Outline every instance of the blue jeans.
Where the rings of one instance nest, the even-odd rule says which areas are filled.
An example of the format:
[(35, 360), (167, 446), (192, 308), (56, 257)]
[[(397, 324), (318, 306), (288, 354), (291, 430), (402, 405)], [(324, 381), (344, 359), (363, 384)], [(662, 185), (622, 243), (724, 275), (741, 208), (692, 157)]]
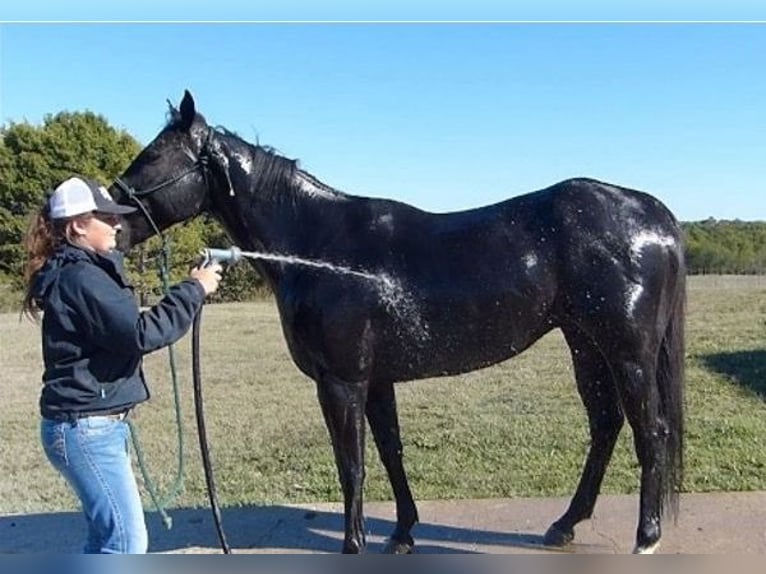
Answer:
[(68, 482), (80, 500), (89, 529), (84, 553), (103, 553), (142, 554), (147, 552), (148, 540), (142, 504), (131, 464), (129, 447), (130, 429), (126, 421), (104, 416), (91, 416), (71, 422), (58, 422), (43, 418), (41, 422), (41, 439), (46, 455), (54, 467)]

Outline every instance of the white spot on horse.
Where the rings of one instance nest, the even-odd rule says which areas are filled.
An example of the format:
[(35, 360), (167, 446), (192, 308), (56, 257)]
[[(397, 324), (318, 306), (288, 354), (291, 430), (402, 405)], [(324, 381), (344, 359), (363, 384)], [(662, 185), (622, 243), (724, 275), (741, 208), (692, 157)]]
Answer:
[(633, 554), (655, 554), (660, 546), (660, 541), (658, 541), (645, 547), (636, 546), (633, 551)]
[(644, 290), (643, 286), (637, 283), (636, 283), (628, 288), (627, 294), (627, 300), (626, 307), (628, 314), (632, 316), (636, 305)]
[(673, 247), (677, 244), (675, 238), (665, 235), (661, 235), (655, 232), (645, 230), (638, 233), (633, 237), (630, 248), (631, 254), (631, 259), (635, 262), (637, 262), (644, 248), (651, 245), (663, 247)]
[(236, 152), (232, 154), (233, 157), (239, 165), (243, 172), (249, 175), (252, 174), (253, 166), (252, 157), (248, 155), (244, 155)]
[(378, 229), (382, 228), (389, 232), (393, 232), (394, 226), (394, 219), (392, 213), (387, 213), (379, 216), (375, 219), (372, 225), (372, 229)]
[(525, 266), (526, 266), (528, 270), (537, 265), (538, 261), (537, 255), (530, 253), (526, 255), (525, 255), (523, 259)]

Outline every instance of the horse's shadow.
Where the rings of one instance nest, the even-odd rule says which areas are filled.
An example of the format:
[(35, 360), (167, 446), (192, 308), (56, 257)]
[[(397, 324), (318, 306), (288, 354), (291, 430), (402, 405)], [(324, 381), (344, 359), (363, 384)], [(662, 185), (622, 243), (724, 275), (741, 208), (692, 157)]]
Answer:
[[(251, 506), (223, 509), (221, 513), (223, 528), (232, 553), (339, 553), (343, 536), (343, 514), (338, 512), (317, 511), (304, 508), (276, 505), (272, 506)], [(0, 554), (17, 553), (79, 553), (85, 534), (84, 520), (79, 512), (44, 513), (0, 517)], [(487, 553), (486, 547), (526, 548), (530, 551), (545, 551), (541, 534), (493, 531), (437, 524), (421, 523), (414, 528), (417, 554), (452, 554)], [(210, 509), (171, 509), (172, 527), (167, 530), (157, 512), (147, 512), (150, 545), (149, 551), (159, 553), (200, 553), (221, 552), (221, 546)], [(368, 551), (374, 553), (382, 551), (386, 535), (394, 530), (393, 521), (369, 517), (365, 519), (368, 535)]]
[(748, 389), (766, 401), (766, 350), (741, 351), (720, 353), (715, 353), (702, 356), (702, 362), (709, 369), (728, 377), (737, 384)]

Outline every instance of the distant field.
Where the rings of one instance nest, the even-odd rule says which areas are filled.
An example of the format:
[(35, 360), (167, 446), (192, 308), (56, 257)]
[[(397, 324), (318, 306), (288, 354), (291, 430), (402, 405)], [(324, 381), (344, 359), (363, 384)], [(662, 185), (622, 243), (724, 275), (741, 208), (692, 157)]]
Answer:
[[(398, 385), (398, 398), (407, 467), (416, 499), (571, 495), (579, 475), (588, 440), (585, 413), (576, 394), (568, 351), (557, 331), (521, 355), (502, 364), (466, 375)], [(233, 505), (340, 500), (340, 493), (328, 438), (316, 400), (314, 383), (297, 371), (287, 354), (273, 302), (208, 305), (203, 316), (202, 357), (208, 426), (221, 504)], [(690, 278), (687, 334), (687, 438), (685, 491), (766, 490), (766, 277), (711, 276)], [(78, 507), (66, 486), (47, 463), (39, 445), (37, 404), (41, 363), (38, 327), (12, 313), (0, 315), (2, 365), (0, 419), (0, 513), (69, 510)], [(172, 480), (177, 458), (177, 438), (166, 350), (147, 357), (146, 368), (154, 397), (133, 416), (151, 475), (164, 491)], [(192, 403), (189, 337), (176, 346), (182, 401), (186, 476), (184, 493), (174, 502), (178, 507), (208, 505), (198, 451)], [(625, 426), (602, 491), (628, 494), (638, 490), (638, 474), (629, 428)], [(372, 443), (368, 440), (366, 499), (389, 499), (390, 492)]]

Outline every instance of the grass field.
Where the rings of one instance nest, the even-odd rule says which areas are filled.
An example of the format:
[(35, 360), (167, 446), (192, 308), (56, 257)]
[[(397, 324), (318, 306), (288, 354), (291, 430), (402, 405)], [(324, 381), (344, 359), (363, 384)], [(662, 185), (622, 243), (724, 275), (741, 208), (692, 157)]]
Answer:
[[(554, 331), (522, 355), (496, 366), (457, 377), (427, 380), (399, 385), (397, 392), (405, 451), (405, 461), (416, 499), (572, 495), (588, 443), (586, 416), (576, 393), (568, 351), (559, 333)], [(205, 308), (202, 325), (203, 375), (207, 421), (221, 504), (234, 505), (339, 500), (340, 494), (327, 434), (317, 405), (314, 384), (297, 370), (288, 357), (273, 302), (212, 305)], [(766, 490), (766, 277), (713, 277), (690, 278), (687, 332), (687, 432), (685, 491)], [(41, 361), (38, 327), (12, 313), (0, 315), (2, 366), (0, 420), (0, 513), (69, 510), (78, 507), (62, 479), (50, 468), (39, 445), (37, 406)], [(145, 365), (154, 397), (133, 414), (150, 475), (164, 493), (174, 478), (178, 448), (167, 351), (148, 356)], [(176, 346), (183, 419), (185, 490), (172, 506), (207, 506), (193, 414), (189, 337)], [(637, 492), (638, 474), (629, 428), (624, 428), (602, 492), (628, 493)], [(368, 438), (366, 499), (389, 499), (390, 492), (372, 443)]]

